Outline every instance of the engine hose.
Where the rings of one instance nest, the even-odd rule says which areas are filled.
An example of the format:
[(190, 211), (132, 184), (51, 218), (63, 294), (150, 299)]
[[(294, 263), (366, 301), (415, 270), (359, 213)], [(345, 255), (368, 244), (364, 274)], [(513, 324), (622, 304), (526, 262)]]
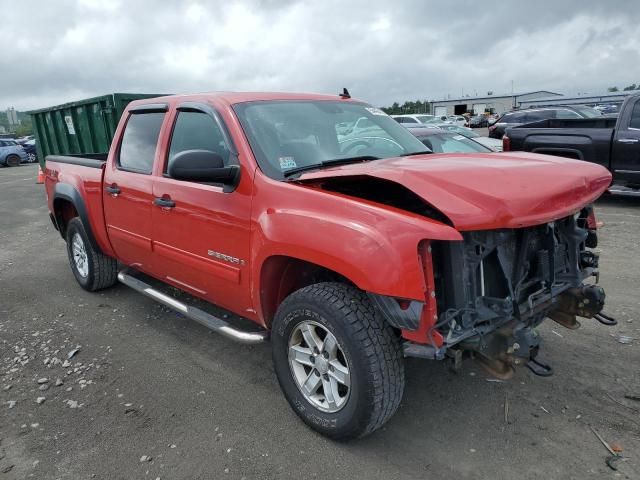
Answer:
[(598, 321), (604, 325), (611, 326), (617, 325), (618, 321), (615, 319), (601, 312), (594, 315), (594, 318)]

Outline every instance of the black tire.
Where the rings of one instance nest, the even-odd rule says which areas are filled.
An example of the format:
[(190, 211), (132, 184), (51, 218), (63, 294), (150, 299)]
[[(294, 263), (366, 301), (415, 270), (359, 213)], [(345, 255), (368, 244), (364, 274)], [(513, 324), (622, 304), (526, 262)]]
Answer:
[[(286, 398), (293, 409), (309, 427), (333, 439), (347, 440), (368, 435), (386, 423), (399, 407), (404, 389), (404, 368), (399, 338), (373, 306), (365, 293), (349, 285), (328, 282), (315, 284), (301, 289), (293, 293), (282, 302), (275, 316), (272, 327), (272, 352), (275, 372)], [(297, 325), (305, 321), (310, 321), (320, 325), (335, 336), (344, 354), (350, 374), (351, 381), (350, 390), (345, 404), (336, 413), (328, 413), (316, 407), (300, 391), (289, 364), (289, 340)]]
[[(76, 217), (69, 221), (66, 230), (67, 253), (72, 271), (77, 281), (82, 288), (88, 291), (95, 291), (113, 286), (117, 280), (117, 261), (97, 251), (92, 247), (80, 218)], [(73, 245), (75, 235), (77, 234), (86, 252), (86, 266), (88, 267), (84, 276), (74, 258)]]
[(11, 154), (6, 157), (5, 163), (7, 167), (15, 167), (20, 165), (20, 157), (16, 155)]

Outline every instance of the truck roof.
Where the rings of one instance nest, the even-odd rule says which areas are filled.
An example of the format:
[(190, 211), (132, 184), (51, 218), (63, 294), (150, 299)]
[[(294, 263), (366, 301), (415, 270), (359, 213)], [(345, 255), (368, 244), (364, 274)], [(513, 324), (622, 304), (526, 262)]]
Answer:
[(338, 95), (333, 95), (309, 93), (273, 92), (206, 92), (208, 93), (186, 94), (170, 95), (138, 100), (131, 102), (130, 106), (156, 103), (160, 100), (169, 102), (184, 101), (204, 102), (213, 99), (220, 99), (230, 105), (241, 103), (257, 101), (296, 100), (339, 101), (359, 101), (351, 98), (343, 98)]

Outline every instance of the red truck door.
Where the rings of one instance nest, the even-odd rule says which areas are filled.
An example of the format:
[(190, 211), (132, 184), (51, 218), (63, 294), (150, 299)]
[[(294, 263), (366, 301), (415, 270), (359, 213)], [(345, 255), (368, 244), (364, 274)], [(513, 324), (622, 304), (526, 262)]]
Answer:
[(124, 129), (119, 146), (114, 145), (115, 152), (105, 172), (103, 186), (104, 190), (103, 195), (105, 222), (111, 244), (119, 260), (128, 265), (132, 265), (151, 274), (152, 243), (151, 210), (153, 199), (152, 191), (153, 187), (152, 171), (155, 158), (160, 130), (165, 116), (167, 107), (158, 106), (154, 109), (145, 104), (146, 109), (132, 110)]
[(172, 131), (163, 154), (162, 168), (154, 178), (153, 193), (155, 203), (152, 210), (154, 261), (163, 274), (162, 279), (218, 305), (248, 316), (252, 317), (249, 277), (250, 239), (250, 218), (252, 179), (245, 170), (241, 173), (240, 182), (233, 192), (224, 192), (222, 185), (208, 184), (172, 179), (168, 173), (168, 167), (175, 155), (186, 150), (207, 150), (215, 152), (224, 159), (225, 165), (239, 164), (221, 120), (210, 106), (203, 105), (200, 110), (197, 105), (189, 103), (189, 107), (179, 107), (174, 115)]

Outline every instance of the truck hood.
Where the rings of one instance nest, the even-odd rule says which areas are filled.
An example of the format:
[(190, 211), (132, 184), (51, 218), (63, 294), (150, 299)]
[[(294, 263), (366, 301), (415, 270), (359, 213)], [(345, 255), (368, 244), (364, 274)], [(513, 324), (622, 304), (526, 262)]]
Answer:
[[(447, 217), (458, 230), (481, 230), (501, 228), (517, 228), (546, 223), (573, 214), (599, 197), (608, 187), (611, 181), (611, 174), (600, 165), (574, 160), (525, 152), (470, 154), (431, 154), (385, 159), (325, 169), (304, 174), (296, 181), (321, 188), (331, 183), (332, 179), (348, 182), (348, 177), (369, 178), (394, 182), (409, 190)], [(377, 189), (382, 183), (376, 181)]]

